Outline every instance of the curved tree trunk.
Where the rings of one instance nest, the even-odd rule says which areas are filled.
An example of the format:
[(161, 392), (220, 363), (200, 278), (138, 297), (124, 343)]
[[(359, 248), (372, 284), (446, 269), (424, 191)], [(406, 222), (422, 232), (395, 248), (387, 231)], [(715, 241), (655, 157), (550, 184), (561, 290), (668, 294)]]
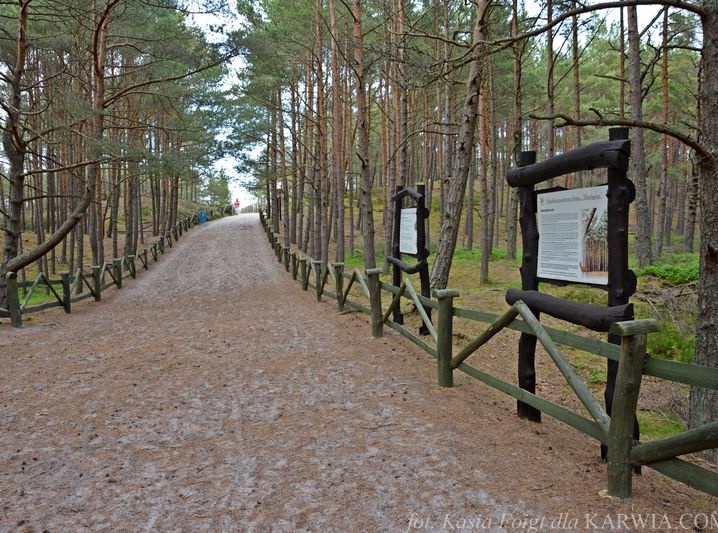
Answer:
[(472, 55), (466, 87), (466, 94), (460, 118), (460, 126), (452, 168), (452, 177), (446, 192), (445, 211), (441, 217), (436, 257), (431, 275), (431, 289), (446, 289), (458, 234), (467, 182), (473, 151), (478, 112), (478, 102), (484, 67), (485, 31), (491, 0), (478, 0), (476, 4), (476, 18), (473, 32)]

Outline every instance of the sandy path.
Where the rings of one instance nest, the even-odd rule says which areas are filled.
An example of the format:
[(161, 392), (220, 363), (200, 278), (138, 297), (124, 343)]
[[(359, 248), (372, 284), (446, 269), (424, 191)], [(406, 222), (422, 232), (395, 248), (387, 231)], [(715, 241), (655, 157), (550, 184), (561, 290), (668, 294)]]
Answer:
[(67, 316), (54, 309), (37, 316), (34, 325), (18, 330), (0, 325), (0, 407), (0, 531), (365, 531), (448, 530), (459, 525), (492, 531), (532, 530), (530, 525), (561, 525), (565, 529), (601, 529), (619, 513), (664, 516), (675, 522), (684, 512), (695, 512), (692, 492), (649, 471), (636, 481), (634, 502), (614, 502), (597, 496), (605, 483), (605, 466), (598, 461), (596, 446), (581, 435), (550, 419), (538, 426), (516, 419), (511, 402), (459, 375), (455, 389), (438, 388), (432, 359), (392, 333), (373, 340), (366, 316), (336, 314), (335, 303), (317, 303), (276, 263), (255, 215), (241, 215), (193, 228), (154, 266), (120, 291), (107, 290), (102, 303), (82, 302)]

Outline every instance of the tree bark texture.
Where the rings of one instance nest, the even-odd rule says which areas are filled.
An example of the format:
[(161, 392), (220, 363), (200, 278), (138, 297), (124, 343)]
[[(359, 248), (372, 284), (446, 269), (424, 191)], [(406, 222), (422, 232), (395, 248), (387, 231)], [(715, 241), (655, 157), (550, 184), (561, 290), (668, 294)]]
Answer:
[(491, 0), (479, 0), (476, 4), (476, 12), (472, 43), (471, 60), (466, 88), (466, 94), (460, 118), (460, 125), (452, 168), (452, 176), (446, 194), (446, 208), (441, 218), (436, 256), (431, 276), (431, 286), (433, 290), (446, 289), (454, 251), (456, 246), (467, 181), (474, 149), (474, 142), (478, 113), (478, 104), (485, 59), (485, 28)]
[[(703, 73), (700, 96), (701, 106), (700, 141), (707, 150), (706, 156), (700, 158), (698, 164), (701, 181), (701, 206), (718, 206), (718, 1), (706, 0), (703, 5), (705, 10), (702, 20), (703, 24), (704, 44), (701, 58)], [(700, 210), (700, 275), (698, 291), (698, 313), (696, 327), (696, 341), (694, 363), (714, 368), (718, 367), (718, 328), (715, 323), (718, 318), (718, 209), (705, 208)], [(691, 390), (688, 428), (694, 428), (718, 419), (718, 391), (695, 387)], [(714, 462), (718, 462), (718, 449), (705, 451), (706, 456)]]

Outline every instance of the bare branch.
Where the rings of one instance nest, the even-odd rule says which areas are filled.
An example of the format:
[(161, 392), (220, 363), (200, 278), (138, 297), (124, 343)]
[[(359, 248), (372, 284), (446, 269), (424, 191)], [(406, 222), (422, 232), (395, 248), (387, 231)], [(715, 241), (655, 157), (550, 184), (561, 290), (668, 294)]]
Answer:
[(562, 113), (558, 113), (550, 116), (530, 115), (530, 118), (537, 120), (562, 120), (564, 123), (557, 123), (554, 127), (559, 128), (570, 126), (584, 127), (588, 126), (601, 127), (625, 127), (640, 128), (664, 134), (674, 138), (694, 150), (697, 155), (702, 158), (712, 158), (714, 157), (709, 150), (692, 137), (683, 133), (664, 124), (660, 124), (637, 120), (614, 118), (604, 118), (595, 108), (590, 109), (599, 117), (593, 120), (580, 119), (576, 119)]

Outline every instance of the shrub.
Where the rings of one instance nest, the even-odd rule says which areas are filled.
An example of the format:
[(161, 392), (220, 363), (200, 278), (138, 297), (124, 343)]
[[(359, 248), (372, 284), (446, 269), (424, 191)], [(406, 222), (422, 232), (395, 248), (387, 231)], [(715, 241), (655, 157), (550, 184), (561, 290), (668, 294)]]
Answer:
[(642, 276), (652, 276), (657, 278), (670, 285), (680, 285), (698, 280), (699, 274), (699, 261), (698, 254), (693, 253), (689, 254), (667, 254), (663, 256), (662, 262), (642, 268), (637, 270), (637, 275)]

